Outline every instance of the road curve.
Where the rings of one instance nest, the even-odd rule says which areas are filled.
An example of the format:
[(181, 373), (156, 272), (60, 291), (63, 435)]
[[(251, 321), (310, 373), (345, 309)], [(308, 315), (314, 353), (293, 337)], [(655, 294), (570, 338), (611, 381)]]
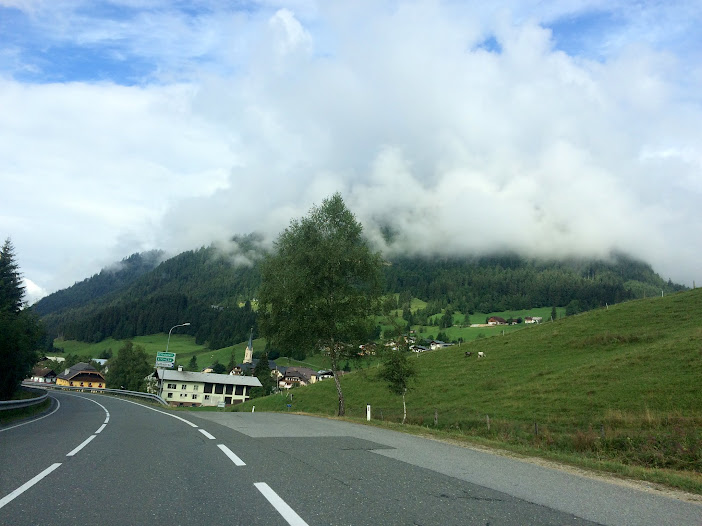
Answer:
[(55, 413), (34, 422), (0, 429), (0, 525), (47, 524), (230, 524), (305, 525), (321, 524), (522, 525), (527, 524), (702, 525), (701, 506), (473, 450), (380, 429), (332, 420), (284, 414), (170, 411), (107, 396), (53, 392)]

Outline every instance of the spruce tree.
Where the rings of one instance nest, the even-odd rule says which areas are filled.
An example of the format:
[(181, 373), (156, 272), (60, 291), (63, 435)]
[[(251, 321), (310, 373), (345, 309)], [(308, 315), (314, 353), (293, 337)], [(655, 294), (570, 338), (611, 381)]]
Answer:
[(23, 309), (25, 292), (22, 282), (19, 267), (15, 260), (14, 249), (9, 237), (0, 250), (0, 399), (7, 399), (11, 398), (23, 380), (29, 376), (32, 367), (37, 359), (36, 348), (41, 338), (42, 334), (38, 321), (31, 311)]

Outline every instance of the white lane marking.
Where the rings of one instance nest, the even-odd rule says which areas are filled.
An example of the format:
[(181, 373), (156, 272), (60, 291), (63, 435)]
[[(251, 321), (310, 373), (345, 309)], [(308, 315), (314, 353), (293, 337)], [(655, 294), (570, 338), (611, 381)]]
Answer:
[(126, 400), (119, 398), (114, 398), (121, 401), (131, 403), (153, 411), (154, 411), (179, 420), (189, 425), (194, 428), (198, 428), (198, 425), (195, 424), (181, 417), (174, 415), (168, 413), (160, 410), (149, 407), (139, 403), (128, 400)]
[(254, 483), (254, 485), (280, 514), (291, 526), (307, 526), (307, 523), (282, 499), (265, 483), (261, 482), (262, 483)]
[(209, 439), (212, 440), (216, 439), (215, 438), (214, 436), (205, 430), (203, 429), (199, 429), (200, 432)]
[(92, 435), (73, 450), (66, 455), (67, 456), (73, 456), (77, 453), (95, 438), (96, 438), (96, 435)]
[(218, 444), (218, 448), (220, 448), (235, 465), (240, 466), (245, 466), (246, 464), (234, 453), (225, 445), (221, 444)]
[(6, 496), (0, 499), (0, 508), (4, 507), (4, 506), (10, 502), (37, 483), (56, 469), (62, 464), (60, 463), (55, 463)]
[(60, 408), (60, 404), (59, 400), (53, 397), (49, 397), (56, 401), (57, 406), (54, 410), (47, 414), (32, 420), (28, 421), (6, 428), (0, 429), (0, 432), (6, 431), (25, 425), (35, 422), (52, 415)]
[[(110, 414), (106, 407), (94, 400), (90, 398), (74, 394), (64, 393), (69, 395), (93, 402), (102, 408), (106, 414), (106, 418), (104, 422), (101, 426), (94, 434), (99, 434), (106, 426), (109, 421)], [(93, 435), (77, 448), (66, 456), (71, 456), (78, 452), (83, 447), (92, 440), (95, 436)]]

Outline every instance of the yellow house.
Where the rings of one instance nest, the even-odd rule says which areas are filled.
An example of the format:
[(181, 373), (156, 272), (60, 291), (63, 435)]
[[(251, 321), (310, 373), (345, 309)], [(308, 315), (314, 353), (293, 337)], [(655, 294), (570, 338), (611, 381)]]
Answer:
[(260, 387), (261, 383), (256, 377), (193, 372), (183, 371), (179, 366), (179, 370), (157, 369), (156, 374), (158, 385), (158, 393), (169, 405), (178, 406), (218, 406), (221, 402), (225, 405), (231, 405), (241, 403), (250, 398), (250, 388), (255, 387)]
[(56, 385), (62, 386), (81, 387), (104, 389), (106, 385), (104, 376), (91, 365), (85, 362), (81, 362), (76, 364), (57, 376), (56, 381)]

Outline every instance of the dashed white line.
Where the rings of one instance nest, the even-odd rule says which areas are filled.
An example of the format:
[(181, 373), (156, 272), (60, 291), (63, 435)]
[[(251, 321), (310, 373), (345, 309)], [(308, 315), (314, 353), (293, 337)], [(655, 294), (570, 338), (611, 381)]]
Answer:
[(225, 445), (221, 444), (218, 444), (218, 448), (220, 448), (235, 465), (240, 466), (245, 466), (246, 464), (234, 453)]
[(67, 456), (73, 456), (77, 453), (95, 438), (96, 438), (96, 435), (92, 435), (73, 450), (66, 455)]
[(307, 524), (296, 512), (265, 483), (262, 482), (258, 483), (253, 484), (263, 495), (269, 502), (291, 526), (307, 526)]
[(203, 429), (199, 429), (200, 432), (209, 439), (212, 440), (216, 439), (215, 438), (214, 436), (205, 430)]
[(0, 499), (0, 508), (4, 507), (4, 506), (10, 502), (44, 478), (60, 466), (61, 466), (61, 463), (55, 463), (6, 496)]

